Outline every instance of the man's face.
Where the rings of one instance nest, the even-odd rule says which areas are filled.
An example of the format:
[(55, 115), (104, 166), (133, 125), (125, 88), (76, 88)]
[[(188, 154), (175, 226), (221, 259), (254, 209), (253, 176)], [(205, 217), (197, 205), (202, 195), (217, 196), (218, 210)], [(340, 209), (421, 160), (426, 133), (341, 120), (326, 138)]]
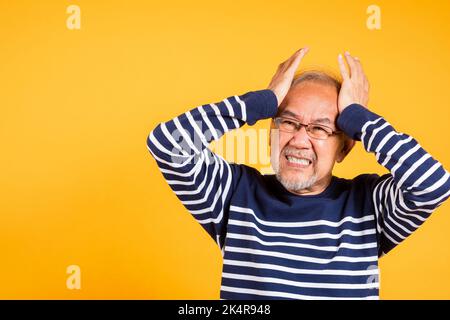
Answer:
[[(279, 181), (289, 190), (299, 194), (320, 193), (330, 182), (333, 168), (335, 161), (341, 161), (345, 155), (342, 151), (344, 145), (342, 135), (331, 135), (325, 140), (319, 140), (309, 136), (304, 126), (298, 132), (290, 133), (279, 130), (279, 143), (278, 148), (274, 148), (275, 141), (271, 141), (272, 159), (278, 160), (278, 169), (276, 161), (271, 161)], [(338, 114), (338, 109), (337, 105), (338, 95), (336, 88), (330, 85), (313, 82), (303, 82), (291, 88), (279, 108), (278, 116), (285, 117), (298, 120), (301, 124), (308, 124), (312, 123), (324, 125), (335, 131), (337, 130), (336, 121)], [(302, 160), (297, 159), (307, 159), (308, 163)]]

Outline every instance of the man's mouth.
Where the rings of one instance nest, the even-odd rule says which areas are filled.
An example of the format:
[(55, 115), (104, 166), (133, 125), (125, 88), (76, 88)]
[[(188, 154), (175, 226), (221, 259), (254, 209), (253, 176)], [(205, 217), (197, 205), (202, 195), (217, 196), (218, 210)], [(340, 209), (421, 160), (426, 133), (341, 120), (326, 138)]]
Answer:
[(307, 158), (302, 157), (298, 157), (290, 155), (285, 155), (286, 160), (287, 160), (289, 165), (291, 166), (298, 167), (303, 167), (301, 168), (308, 167), (311, 163), (312, 165), (312, 160)]

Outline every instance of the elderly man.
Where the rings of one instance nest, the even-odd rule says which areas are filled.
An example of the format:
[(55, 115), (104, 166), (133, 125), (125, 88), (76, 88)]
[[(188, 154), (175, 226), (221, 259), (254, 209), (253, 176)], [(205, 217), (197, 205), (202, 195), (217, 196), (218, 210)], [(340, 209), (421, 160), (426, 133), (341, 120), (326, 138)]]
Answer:
[[(294, 78), (294, 74), (308, 49), (299, 50), (279, 67), (267, 89), (229, 97), (218, 103), (205, 104), (158, 126), (148, 135), (147, 144), (167, 182), (187, 209), (219, 245), (223, 254), (223, 267), (220, 297), (226, 299), (376, 299), (379, 295), (378, 270), (378, 259), (392, 249), (421, 225), (450, 194), (450, 181), (448, 172), (413, 139), (405, 134), (396, 132), (386, 120), (367, 109), (369, 86), (359, 59), (347, 53), (338, 57), (342, 81), (322, 72), (305, 72)], [(208, 149), (208, 144), (226, 132), (268, 118), (273, 118), (271, 131), (279, 133), (272, 136), (272, 164), (276, 175), (263, 175), (247, 165), (229, 163)], [(391, 172), (384, 175), (362, 174), (350, 180), (332, 176), (334, 164), (343, 160), (353, 147), (355, 141), (361, 141), (366, 151), (375, 154), (377, 161)]]

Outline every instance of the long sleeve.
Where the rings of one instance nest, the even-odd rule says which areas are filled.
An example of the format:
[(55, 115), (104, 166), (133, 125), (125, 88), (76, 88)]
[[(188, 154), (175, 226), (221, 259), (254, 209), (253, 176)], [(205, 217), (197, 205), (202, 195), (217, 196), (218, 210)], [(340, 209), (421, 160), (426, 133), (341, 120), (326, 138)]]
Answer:
[(236, 182), (239, 178), (241, 168), (239, 165), (227, 163), (223, 158), (208, 149), (209, 143), (218, 139), (228, 131), (239, 128), (246, 123), (251, 125), (262, 119), (274, 116), (277, 110), (277, 98), (271, 90), (260, 90), (246, 93), (240, 96), (231, 96), (218, 103), (206, 104), (193, 109), (169, 121), (159, 124), (155, 129), (151, 131), (147, 139), (147, 145), (166, 181), (185, 207), (203, 227), (218, 244), (222, 249), (227, 219), (230, 199), (235, 189)]
[(356, 140), (362, 141), (365, 150), (375, 154), (378, 162), (391, 172), (375, 178), (371, 187), (372, 199), (377, 220), (377, 229), (379, 241), (379, 255), (382, 256), (391, 250), (413, 232), (429, 217), (431, 213), (450, 196), (450, 179), (449, 174), (442, 165), (421, 147), (416, 140), (405, 134), (397, 132), (385, 119), (357, 104), (352, 104), (346, 108), (338, 118), (338, 125), (346, 134)]

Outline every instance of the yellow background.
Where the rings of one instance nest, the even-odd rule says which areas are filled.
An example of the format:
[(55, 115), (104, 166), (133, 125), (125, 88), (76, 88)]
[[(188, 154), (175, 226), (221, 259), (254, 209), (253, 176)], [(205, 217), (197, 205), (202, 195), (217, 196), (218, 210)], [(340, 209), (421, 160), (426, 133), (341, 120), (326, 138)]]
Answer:
[[(228, 96), (265, 88), (279, 64), (300, 47), (307, 45), (312, 49), (303, 62), (303, 67), (322, 66), (337, 69), (337, 53), (347, 50), (361, 59), (371, 84), (370, 108), (385, 117), (399, 130), (410, 134), (448, 169), (450, 165), (449, 136), (450, 102), (450, 1), (339, 1), (319, 0), (299, 1), (134, 1), (1, 1), (0, 6), (0, 211), (0, 299), (57, 299), (215, 299), (219, 297), (221, 253), (214, 243), (177, 200), (163, 179), (145, 145), (147, 135), (154, 126), (200, 104), (219, 101)], [(419, 230), (381, 261), (381, 298), (450, 298), (450, 204), (445, 202)], [(351, 178), (360, 173), (385, 172), (372, 155), (366, 154), (359, 143), (347, 160), (336, 168), (335, 175)], [(382, 15), (382, 30), (372, 32), (366, 28), (366, 8), (372, 4), (380, 5)], [(81, 267), (81, 290), (66, 289), (66, 267), (73, 264)], [(66, 8), (72, 3), (81, 7), (81, 30), (68, 30)], [(264, 128), (268, 123), (258, 123), (257, 128)]]

